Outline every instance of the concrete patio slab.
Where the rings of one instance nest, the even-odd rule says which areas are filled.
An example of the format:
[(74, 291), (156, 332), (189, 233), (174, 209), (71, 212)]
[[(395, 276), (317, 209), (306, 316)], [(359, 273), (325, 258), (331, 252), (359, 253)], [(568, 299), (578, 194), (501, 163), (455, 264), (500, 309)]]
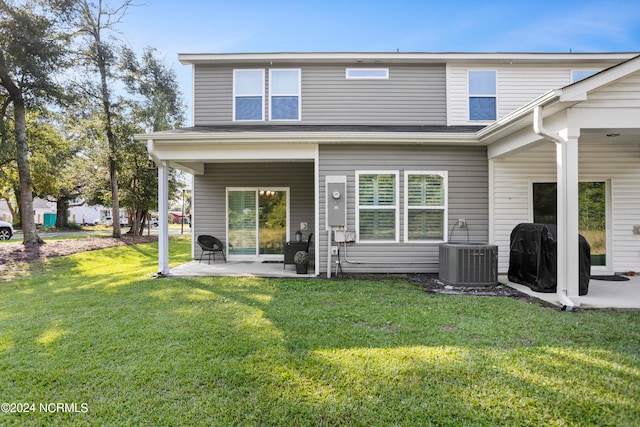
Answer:
[[(608, 281), (591, 279), (589, 282), (589, 287), (587, 295), (579, 297), (579, 307), (585, 309), (629, 309), (640, 310), (640, 276), (630, 276), (627, 281)], [(498, 277), (500, 282), (529, 295), (539, 299), (556, 305), (561, 306), (556, 293), (546, 293), (534, 292), (528, 287), (520, 284), (509, 282), (506, 275)]]
[(295, 265), (288, 265), (284, 268), (282, 262), (246, 261), (229, 261), (226, 263), (222, 260), (209, 263), (196, 261), (189, 262), (170, 269), (169, 277), (198, 277), (215, 276), (219, 277), (223, 276), (238, 277), (269, 277), (273, 278), (292, 277), (298, 278), (311, 277), (315, 277), (315, 271), (313, 265), (309, 266), (307, 275), (296, 274)]

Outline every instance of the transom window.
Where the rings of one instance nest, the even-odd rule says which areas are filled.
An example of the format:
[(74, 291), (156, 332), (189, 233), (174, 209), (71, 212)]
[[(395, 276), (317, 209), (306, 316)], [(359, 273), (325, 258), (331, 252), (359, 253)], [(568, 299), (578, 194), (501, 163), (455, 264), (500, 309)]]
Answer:
[(272, 69), (270, 72), (270, 120), (300, 120), (300, 69)]
[(346, 79), (389, 79), (389, 68), (346, 68)]
[(447, 172), (414, 172), (406, 171), (405, 176), (405, 242), (445, 241), (446, 233), (447, 203)]
[(234, 101), (233, 108), (235, 121), (264, 121), (264, 113), (263, 109), (264, 103), (263, 99), (264, 93), (264, 70), (260, 69), (252, 70), (234, 70), (234, 79), (233, 83)]
[(469, 71), (468, 76), (469, 110), (469, 120), (485, 121), (496, 120), (496, 71)]
[(356, 221), (359, 228), (358, 241), (381, 242), (398, 241), (398, 199), (397, 195), (398, 185), (398, 172), (363, 172), (356, 172), (357, 186), (357, 201)]

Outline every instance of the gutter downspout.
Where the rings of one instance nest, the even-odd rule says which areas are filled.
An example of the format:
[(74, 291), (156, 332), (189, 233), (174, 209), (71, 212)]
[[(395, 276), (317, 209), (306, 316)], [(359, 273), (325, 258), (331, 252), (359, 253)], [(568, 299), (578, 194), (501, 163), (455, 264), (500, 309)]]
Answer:
[[(567, 142), (558, 135), (554, 135), (548, 132), (543, 126), (543, 119), (542, 115), (543, 107), (539, 105), (534, 108), (533, 128), (536, 134), (550, 141), (563, 148), (566, 143)], [(563, 307), (562, 309), (572, 311), (576, 304), (568, 297), (567, 288), (567, 284), (565, 280), (562, 280), (562, 285), (559, 289), (558, 295), (559, 301)]]

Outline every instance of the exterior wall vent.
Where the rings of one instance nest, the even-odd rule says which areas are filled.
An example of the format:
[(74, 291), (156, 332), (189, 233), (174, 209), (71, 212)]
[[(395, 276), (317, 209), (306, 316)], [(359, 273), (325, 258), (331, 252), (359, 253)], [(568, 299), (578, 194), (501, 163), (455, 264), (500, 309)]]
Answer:
[(439, 279), (446, 284), (462, 286), (492, 286), (498, 284), (498, 249), (496, 245), (477, 243), (458, 243), (452, 242), (441, 244), (439, 248)]

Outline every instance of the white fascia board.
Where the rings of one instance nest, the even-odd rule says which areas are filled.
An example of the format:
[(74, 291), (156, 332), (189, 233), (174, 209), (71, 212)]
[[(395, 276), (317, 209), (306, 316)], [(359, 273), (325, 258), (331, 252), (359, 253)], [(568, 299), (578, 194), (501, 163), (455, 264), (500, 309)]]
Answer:
[(569, 62), (587, 63), (592, 62), (605, 62), (618, 63), (634, 57), (638, 53), (476, 53), (462, 52), (458, 53), (414, 52), (274, 52), (266, 53), (182, 53), (177, 56), (182, 64), (249, 63), (263, 62), (267, 64), (298, 63), (347, 63), (351, 64), (400, 63), (447, 63), (451, 62), (468, 63), (480, 62), (514, 64), (520, 63)]
[(153, 142), (155, 146), (178, 144), (182, 146), (190, 144), (205, 144), (209, 145), (226, 144), (314, 144), (322, 143), (327, 144), (419, 144), (432, 145), (437, 144), (478, 145), (478, 139), (474, 133), (418, 132), (382, 132), (378, 133), (370, 132), (243, 132), (197, 133), (188, 133), (153, 135)]
[[(286, 144), (191, 144), (187, 145), (172, 144), (170, 145), (155, 145), (154, 155), (161, 160), (179, 165), (202, 164), (209, 162), (261, 161), (309, 161), (314, 159), (316, 151), (315, 144), (300, 144), (296, 145)], [(194, 167), (195, 171), (200, 170)]]

